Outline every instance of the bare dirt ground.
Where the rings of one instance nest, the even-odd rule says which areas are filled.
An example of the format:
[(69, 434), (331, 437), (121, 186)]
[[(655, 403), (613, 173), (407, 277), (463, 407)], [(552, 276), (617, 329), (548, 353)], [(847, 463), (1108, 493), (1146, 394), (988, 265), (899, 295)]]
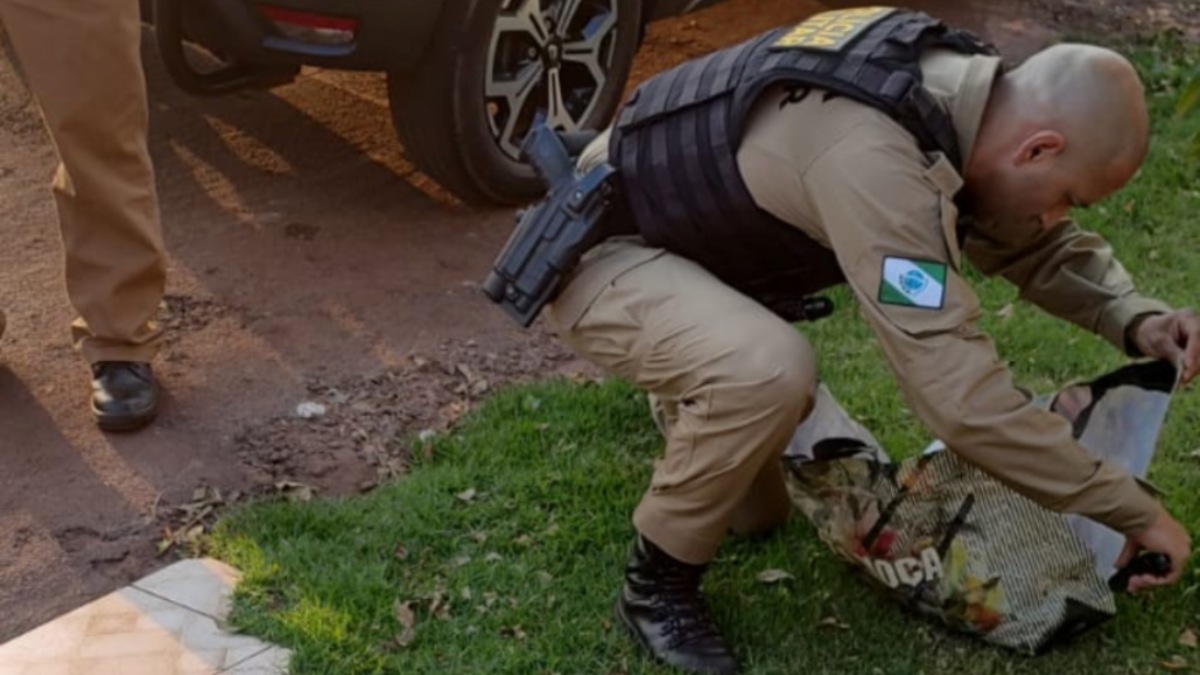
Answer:
[[(542, 328), (521, 332), (475, 290), (509, 230), (510, 211), (469, 209), (456, 204), (408, 164), (391, 130), (382, 75), (307, 71), (294, 85), (217, 100), (191, 99), (171, 86), (152, 50), (145, 53), (152, 108), (151, 150), (155, 159), (171, 265), (170, 287), (161, 314), (171, 333), (157, 368), (170, 394), (158, 425), (135, 436), (105, 436), (95, 430), (86, 412), (87, 374), (69, 346), (66, 325), (73, 315), (65, 297), (55, 216), (47, 185), (56, 160), (32, 101), (7, 62), (0, 63), (0, 204), (4, 236), (0, 251), (0, 298), (10, 323), (0, 348), (0, 613), (0, 642), (145, 574), (177, 554), (178, 545), (160, 555), (159, 545), (198, 531), (222, 505), (246, 495), (283, 492), (298, 496), (353, 494), (401, 474), (420, 432), (443, 431), (475, 401), (500, 385), (549, 375), (590, 372)], [(996, 40), (1016, 59), (1063, 34), (1153, 32), (1176, 26), (1195, 37), (1197, 6), (1189, 2), (920, 2), (914, 3)], [(796, 0), (733, 0), (708, 11), (653, 25), (636, 67), (635, 81), (672, 64), (836, 4)], [(325, 414), (304, 420), (295, 411), (305, 401), (325, 405)]]

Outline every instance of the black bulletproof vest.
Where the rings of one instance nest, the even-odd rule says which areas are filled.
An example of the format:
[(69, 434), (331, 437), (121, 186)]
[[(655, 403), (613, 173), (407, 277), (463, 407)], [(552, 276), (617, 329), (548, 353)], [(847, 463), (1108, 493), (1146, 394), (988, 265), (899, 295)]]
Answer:
[(635, 225), (647, 242), (693, 260), (739, 290), (758, 298), (796, 298), (845, 281), (832, 252), (796, 229), (761, 210), (752, 200), (735, 161), (748, 112), (767, 86), (782, 83), (818, 88), (879, 108), (900, 123), (926, 152), (942, 151), (961, 172), (961, 155), (953, 122), (923, 85), (918, 59), (930, 47), (948, 47), (967, 54), (995, 52), (968, 32), (950, 29), (924, 13), (888, 8), (869, 8), (819, 14), (796, 27), (777, 29), (739, 45), (684, 64), (642, 83), (623, 108), (613, 129), (609, 162), (619, 170), (621, 189)]

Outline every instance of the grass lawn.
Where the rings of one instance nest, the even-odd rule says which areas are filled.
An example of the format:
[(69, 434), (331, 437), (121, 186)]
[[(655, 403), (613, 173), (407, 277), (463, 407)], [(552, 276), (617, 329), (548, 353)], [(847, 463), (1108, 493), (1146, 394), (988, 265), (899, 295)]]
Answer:
[[(292, 673), (342, 675), (365, 673), (667, 673), (641, 656), (610, 614), (632, 532), (628, 516), (645, 486), (660, 443), (641, 394), (618, 381), (592, 385), (555, 381), (499, 393), (448, 437), (437, 440), (409, 477), (369, 495), (337, 502), (265, 503), (239, 509), (219, 525), (207, 547), (246, 573), (233, 617), (236, 626), (295, 650)], [(747, 673), (1058, 673), (1067, 674), (1200, 672), (1200, 650), (1179, 642), (1187, 628), (1200, 632), (1200, 572), (1194, 564), (1180, 585), (1147, 598), (1121, 600), (1119, 617), (1072, 645), (1040, 658), (1025, 658), (949, 634), (937, 625), (905, 613), (873, 590), (824, 548), (801, 517), (780, 534), (760, 542), (729, 541), (705, 583), (712, 605)], [(1200, 304), (1200, 160), (1186, 153), (1200, 120), (1174, 120), (1172, 112), (1181, 84), (1197, 72), (1200, 52), (1164, 42), (1135, 52), (1151, 91), (1156, 135), (1149, 161), (1129, 189), (1078, 215), (1085, 225), (1106, 234), (1144, 290), (1179, 305)], [(917, 451), (929, 440), (902, 404), (889, 372), (848, 296), (839, 292), (835, 317), (803, 328), (818, 350), (823, 377), (849, 411), (873, 430), (894, 456)], [(1024, 386), (1046, 392), (1071, 379), (1095, 376), (1122, 363), (1122, 356), (1099, 339), (1015, 302), (1015, 290), (1001, 282), (975, 279), (988, 314), (983, 322)], [(1200, 444), (1200, 393), (1192, 392), (1175, 400), (1150, 479), (1168, 492), (1169, 508), (1194, 532), (1200, 532), (1200, 460), (1191, 456)], [(768, 586), (755, 580), (759, 572), (784, 569), (795, 578)]]

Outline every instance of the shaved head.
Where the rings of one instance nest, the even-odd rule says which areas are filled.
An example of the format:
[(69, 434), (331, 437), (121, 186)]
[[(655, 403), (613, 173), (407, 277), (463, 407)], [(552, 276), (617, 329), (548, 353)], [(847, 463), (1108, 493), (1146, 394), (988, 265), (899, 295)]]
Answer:
[(1039, 52), (999, 79), (987, 107), (981, 129), (966, 169), (968, 195), (982, 217), (996, 219), (1037, 218), (1047, 227), (1064, 218), (1069, 208), (1095, 202), (1122, 187), (1134, 174), (1146, 155), (1150, 127), (1142, 85), (1133, 66), (1121, 55), (1105, 48), (1079, 44), (1060, 44)]
[(1026, 123), (1057, 129), (1069, 138), (1065, 153), (1082, 161), (1108, 161), (1121, 160), (1138, 166), (1144, 157), (1148, 143), (1149, 123), (1142, 85), (1135, 70), (1125, 58), (1111, 50), (1088, 45), (1069, 44), (1054, 46), (1035, 54), (1008, 75), (1018, 99), (1023, 103), (1023, 110), (1012, 111)]

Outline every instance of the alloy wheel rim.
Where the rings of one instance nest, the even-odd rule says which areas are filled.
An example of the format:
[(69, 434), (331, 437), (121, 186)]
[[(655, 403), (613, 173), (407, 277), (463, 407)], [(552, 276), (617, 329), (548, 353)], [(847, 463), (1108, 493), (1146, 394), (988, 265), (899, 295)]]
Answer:
[(555, 130), (575, 131), (581, 128), (595, 109), (608, 82), (617, 40), (618, 0), (504, 0), (495, 23), (489, 47), (484, 86), (486, 113), (492, 137), (505, 155), (519, 161), (521, 142), (532, 126), (543, 119)]

